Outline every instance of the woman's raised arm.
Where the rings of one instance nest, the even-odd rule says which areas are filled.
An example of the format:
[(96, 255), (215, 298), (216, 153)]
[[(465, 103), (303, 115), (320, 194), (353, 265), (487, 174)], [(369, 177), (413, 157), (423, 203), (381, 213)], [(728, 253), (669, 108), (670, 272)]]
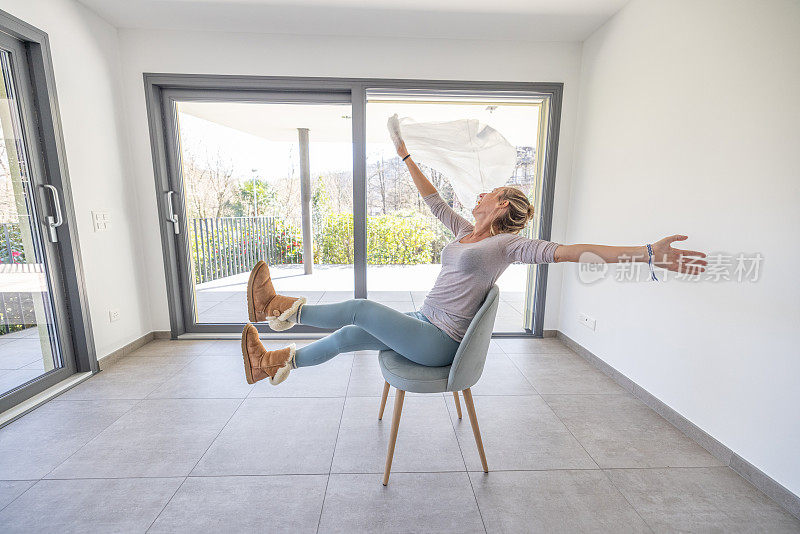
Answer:
[[(405, 161), (415, 185), (423, 197), (437, 192), (437, 190), (418, 167), (411, 157), (407, 157)], [(398, 155), (402, 158), (408, 155), (408, 152), (403, 141), (401, 139), (396, 146)]]

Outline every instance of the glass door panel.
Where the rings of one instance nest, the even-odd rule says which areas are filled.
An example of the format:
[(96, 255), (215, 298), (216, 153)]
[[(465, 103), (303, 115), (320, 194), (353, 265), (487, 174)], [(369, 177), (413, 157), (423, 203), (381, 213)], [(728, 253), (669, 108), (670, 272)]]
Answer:
[(176, 100), (175, 105), (182, 185), (179, 192), (185, 211), (187, 269), (191, 312), (196, 326), (247, 323), (246, 286), (250, 270), (259, 259), (268, 262), (275, 287), (282, 295), (306, 297), (309, 303), (338, 301), (354, 297), (353, 192), (353, 162), (351, 104), (213, 101)]
[(15, 75), (11, 53), (0, 49), (0, 396), (20, 388), (44, 374), (64, 367), (57, 339), (57, 331), (54, 321), (53, 304), (43, 241), (35, 207), (36, 200), (29, 157), (26, 149), (18, 90), (20, 81)]
[[(520, 188), (537, 207), (539, 203), (542, 170), (538, 155), (542, 146), (543, 100), (536, 96), (512, 98), (488, 94), (452, 96), (428, 94), (377, 91), (367, 94), (367, 278), (369, 297), (404, 312), (419, 309), (427, 292), (433, 285), (441, 267), (440, 251), (454, 236), (431, 214), (415, 187), (406, 166), (397, 155), (388, 135), (386, 124), (388, 118), (396, 113), (401, 117), (409, 117), (418, 122), (448, 121), (468, 118), (477, 119), (499, 131), (517, 150), (517, 165), (507, 184)], [(530, 332), (536, 267), (523, 264), (511, 264), (498, 280), (501, 301), (494, 329), (496, 333), (525, 333)], [(423, 164), (419, 166), (435, 186), (445, 201), (468, 220), (473, 221), (471, 210), (475, 205), (463, 206), (455, 195), (447, 177)], [(524, 232), (527, 237), (538, 235), (538, 229), (531, 222)]]

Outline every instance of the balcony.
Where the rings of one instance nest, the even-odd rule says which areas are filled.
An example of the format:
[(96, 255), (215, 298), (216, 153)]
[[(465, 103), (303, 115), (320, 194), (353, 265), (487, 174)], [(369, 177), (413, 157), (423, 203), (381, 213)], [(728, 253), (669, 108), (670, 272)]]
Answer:
[[(441, 267), (438, 263), (412, 265), (371, 265), (367, 267), (368, 298), (402, 312), (419, 310), (427, 292), (432, 286)], [(332, 303), (353, 298), (353, 265), (314, 265), (313, 273), (306, 275), (302, 264), (281, 264), (270, 266), (274, 285), (281, 294), (297, 297), (304, 296), (310, 304)], [(197, 323), (242, 323), (247, 321), (246, 300), (245, 294), (249, 271), (195, 285)], [(524, 293), (520, 289), (525, 288), (528, 265), (512, 263), (498, 281), (501, 291), (501, 300), (494, 328), (495, 332), (523, 332)]]

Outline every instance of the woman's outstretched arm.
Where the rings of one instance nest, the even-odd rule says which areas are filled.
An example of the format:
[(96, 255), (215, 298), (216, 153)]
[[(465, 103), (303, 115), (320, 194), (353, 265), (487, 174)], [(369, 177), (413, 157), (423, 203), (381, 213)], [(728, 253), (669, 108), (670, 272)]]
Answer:
[[(418, 167), (411, 157), (407, 157), (405, 162), (409, 170), (415, 185), (423, 197), (437, 192), (437, 190)], [(398, 155), (402, 158), (409, 154), (403, 141), (400, 139), (396, 146)]]
[[(607, 263), (613, 263), (637, 261), (647, 263), (649, 258), (647, 246), (626, 246), (622, 247), (591, 244), (574, 244), (572, 245), (561, 245), (556, 248), (554, 256), (555, 262), (583, 262), (590, 263), (597, 262), (598, 257)], [(654, 242), (651, 246), (654, 258), (654, 265), (672, 271), (693, 274), (698, 274), (704, 271), (708, 261), (703, 260), (706, 256), (704, 252), (672, 248), (671, 244), (676, 241), (686, 240), (688, 237), (684, 235), (673, 235)]]

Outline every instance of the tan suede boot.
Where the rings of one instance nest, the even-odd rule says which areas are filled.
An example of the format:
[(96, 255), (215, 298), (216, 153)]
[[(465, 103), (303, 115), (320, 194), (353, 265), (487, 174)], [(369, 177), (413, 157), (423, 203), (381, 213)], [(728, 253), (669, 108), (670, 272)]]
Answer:
[(294, 359), (296, 347), (294, 343), (282, 349), (271, 351), (267, 351), (259, 339), (258, 331), (253, 325), (248, 323), (243, 331), (241, 344), (246, 378), (248, 384), (253, 384), (258, 381), (268, 377), (271, 384), (277, 385), (286, 379), (291, 369), (295, 368)]
[(248, 281), (247, 292), (248, 313), (250, 322), (259, 322), (268, 320), (270, 326), (273, 330), (280, 331), (291, 328), (297, 321), (297, 314), (300, 308), (306, 301), (305, 297), (296, 298), (278, 295), (273, 286), (268, 265), (264, 261), (259, 261), (252, 270)]

